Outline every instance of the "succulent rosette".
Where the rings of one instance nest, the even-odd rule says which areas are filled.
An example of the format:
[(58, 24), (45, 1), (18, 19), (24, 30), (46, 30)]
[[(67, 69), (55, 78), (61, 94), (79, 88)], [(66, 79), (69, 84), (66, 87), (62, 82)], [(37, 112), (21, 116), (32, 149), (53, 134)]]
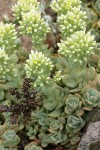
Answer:
[(88, 89), (85, 94), (83, 100), (84, 107), (82, 107), (86, 110), (92, 110), (94, 106), (95, 107), (96, 107), (100, 101), (100, 93), (95, 89), (91, 89), (93, 88), (89, 89)]
[(13, 130), (7, 130), (3, 133), (2, 138), (2, 143), (4, 147), (13, 147), (17, 146), (18, 143), (20, 143), (20, 139), (18, 135), (15, 134), (17, 133)]
[(24, 150), (44, 150), (34, 142), (33, 142), (29, 143), (29, 144), (25, 146)]
[(67, 98), (65, 104), (66, 104), (65, 107), (65, 112), (68, 114), (73, 114), (71, 113), (75, 112), (75, 110), (79, 108), (80, 102), (79, 98), (74, 96), (71, 96)]
[(78, 117), (74, 115), (70, 115), (68, 118), (66, 126), (66, 130), (70, 133), (76, 133), (80, 131), (85, 124), (85, 121), (80, 117)]

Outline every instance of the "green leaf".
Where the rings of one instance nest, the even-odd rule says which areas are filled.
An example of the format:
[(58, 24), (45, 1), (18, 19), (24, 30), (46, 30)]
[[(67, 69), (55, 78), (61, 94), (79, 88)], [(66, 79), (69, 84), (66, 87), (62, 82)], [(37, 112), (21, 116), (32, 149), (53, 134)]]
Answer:
[(61, 108), (59, 109), (57, 109), (50, 113), (49, 114), (48, 116), (56, 118), (56, 117), (60, 117), (61, 113)]
[(46, 100), (48, 101), (46, 102), (45, 100), (43, 105), (45, 109), (50, 111), (54, 110), (57, 106), (57, 103), (55, 99), (53, 101), (51, 98), (51, 101)]
[(18, 60), (18, 59), (17, 55), (13, 54), (10, 56), (11, 61), (13, 62), (17, 62)]
[(62, 78), (62, 82), (67, 86), (71, 88), (73, 88), (77, 87), (78, 84), (77, 81), (76, 81), (69, 75), (64, 75)]
[(0, 100), (3, 100), (4, 99), (4, 95), (5, 95), (3, 90), (0, 90)]

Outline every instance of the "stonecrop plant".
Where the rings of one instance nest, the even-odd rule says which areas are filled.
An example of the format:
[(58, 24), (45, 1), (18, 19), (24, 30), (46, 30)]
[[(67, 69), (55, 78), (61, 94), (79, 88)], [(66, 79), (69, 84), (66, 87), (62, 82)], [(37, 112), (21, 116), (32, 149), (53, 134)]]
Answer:
[(15, 25), (11, 23), (9, 25), (8, 23), (4, 24), (2, 21), (0, 24), (0, 48), (5, 50), (7, 54), (8, 53), (12, 54), (16, 48), (17, 33), (17, 31), (15, 29)]
[(21, 19), (22, 15), (22, 13), (26, 13), (31, 11), (29, 10), (35, 10), (33, 9), (38, 10), (39, 8), (39, 2), (36, 1), (38, 0), (26, 0), (28, 1), (24, 0), (18, 0), (17, 3), (17, 5), (16, 3), (13, 7), (12, 5), (12, 10), (14, 13), (14, 15), (18, 20)]
[[(14, 67), (17, 67), (16, 61), (16, 59), (15, 55), (10, 55), (10, 57), (7, 53), (6, 55), (6, 50), (2, 49), (0, 49), (0, 78), (1, 82), (3, 80), (7, 81), (6, 80), (10, 81), (9, 80), (11, 81), (12, 80), (15, 78), (19, 79), (17, 78), (19, 78), (17, 74), (18, 74), (18, 69)], [(14, 58), (15, 60), (13, 60)]]
[(83, 12), (80, 7), (73, 7), (70, 12), (70, 9), (66, 14), (62, 14), (58, 16), (57, 21), (59, 26), (59, 30), (62, 34), (64, 38), (65, 37), (67, 36), (67, 37), (74, 33), (75, 31), (84, 30), (85, 30), (86, 26), (86, 21), (87, 19), (86, 12)]
[(31, 51), (31, 54), (29, 54), (29, 60), (26, 60), (25, 71), (26, 69), (26, 74), (28, 78), (32, 78), (34, 82), (34, 86), (36, 87), (37, 86), (43, 86), (44, 83), (49, 83), (50, 77), (50, 71), (52, 70), (53, 66), (51, 60), (50, 62), (50, 58), (48, 58), (41, 53), (43, 52), (37, 52)]
[(89, 58), (90, 54), (94, 53), (93, 52), (94, 46), (95, 46), (95, 42), (93, 36), (91, 36), (89, 32), (87, 33), (86, 34), (84, 30), (82, 31), (78, 31), (76, 32), (66, 39), (66, 41), (64, 40), (61, 41), (61, 43), (58, 43), (59, 48), (58, 53), (62, 55), (64, 57), (70, 62), (77, 63), (81, 64)]
[(66, 14), (68, 11), (69, 10), (73, 9), (74, 7), (78, 8), (76, 7), (81, 7), (81, 1), (79, 0), (69, 0), (67, 1), (63, 0), (65, 1), (61, 0), (53, 0), (51, 5), (52, 9), (60, 15), (62, 14)]
[[(78, 63), (81, 64), (88, 59), (90, 54), (93, 53), (93, 50), (96, 44), (95, 45), (94, 37), (90, 35), (90, 32), (86, 33), (86, 17), (87, 19), (86, 13), (85, 11), (81, 11), (81, 1), (78, 0), (74, 1), (69, 0), (67, 1), (62, 2), (61, 0), (56, 1), (58, 2), (52, 1), (52, 2), (51, 6), (54, 11), (58, 13), (58, 19), (57, 17), (58, 24), (58, 28), (60, 28), (60, 30), (62, 37), (61, 43), (58, 43), (59, 48), (58, 53), (59, 53), (68, 60), (67, 61), (74, 63)], [(66, 7), (66, 14), (64, 10), (64, 13), (63, 10), (64, 5), (65, 3), (67, 7), (68, 5), (68, 11)], [(60, 7), (60, 9), (56, 9), (58, 8), (59, 5)]]
[[(87, 29), (87, 12), (82, 10), (82, 2), (79, 0), (53, 0), (47, 5), (41, 1), (33, 0), (18, 0), (16, 4), (12, 8), (13, 14), (16, 20), (11, 23), (0, 23), (0, 110), (1, 114), (0, 135), (0, 150), (41, 150), (50, 146), (55, 146), (60, 145), (63, 147), (70, 149), (78, 143), (81, 137), (82, 128), (84, 127), (87, 121), (88, 112), (93, 110), (96, 107), (100, 107), (100, 77), (99, 75), (100, 71), (99, 64), (100, 58), (95, 65), (91, 61), (91, 57), (95, 55), (96, 46), (96, 42), (93, 35)], [(32, 44), (31, 49), (28, 53), (28, 59), (25, 55), (25, 53), (23, 46), (17, 43), (20, 36), (26, 36), (30, 38)], [(56, 21), (52, 19), (52, 24), (48, 22), (45, 9), (49, 7), (51, 12), (57, 15)], [(51, 38), (53, 39), (55, 34), (58, 34), (59, 40), (55, 42), (54, 46), (49, 47)], [(21, 55), (25, 61), (21, 60)], [(54, 25), (51, 30), (51, 25)], [(48, 34), (50, 39), (48, 40)], [(17, 24), (13, 23), (17, 22)]]
[(12, 9), (14, 13), (14, 14), (18, 20), (20, 25), (20, 32), (21, 34), (30, 36), (32, 39), (32, 43), (35, 48), (41, 46), (41, 43), (42, 45), (45, 39), (46, 35), (49, 31), (50, 30), (47, 22), (45, 22), (44, 18), (41, 17), (41, 12), (39, 8), (39, 2), (36, 1), (38, 0), (30, 0), (32, 1), (28, 0), (28, 1), (27, 1), (22, 0), (18, 1), (16, 5), (12, 7)]
[(44, 18), (41, 18), (41, 13), (39, 11), (35, 10), (31, 10), (31, 11), (26, 13), (22, 13), (22, 19), (23, 20), (19, 21), (20, 25), (21, 34), (28, 35), (32, 37), (32, 41), (33, 45), (41, 45), (43, 42), (45, 38), (46, 34), (49, 30), (48, 24), (44, 22)]
[(5, 79), (8, 74), (10, 71), (8, 68), (9, 58), (7, 54), (6, 54), (4, 50), (0, 50), (0, 79)]

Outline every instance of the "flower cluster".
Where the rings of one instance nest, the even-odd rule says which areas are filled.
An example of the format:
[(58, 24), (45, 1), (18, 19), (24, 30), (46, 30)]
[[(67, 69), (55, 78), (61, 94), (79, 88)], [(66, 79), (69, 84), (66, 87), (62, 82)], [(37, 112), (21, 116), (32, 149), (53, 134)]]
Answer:
[(48, 24), (44, 21), (44, 18), (41, 18), (41, 13), (35, 10), (32, 10), (32, 11), (25, 13), (22, 14), (22, 20), (18, 23), (20, 23), (20, 26), (21, 34), (28, 35), (32, 37), (32, 40), (33, 44), (37, 44), (35, 45), (43, 43), (44, 39), (45, 39), (46, 35), (49, 30)]
[(31, 51), (31, 54), (29, 54), (29, 58), (30, 59), (26, 60), (26, 64), (25, 68), (27, 77), (33, 79), (34, 79), (34, 87), (41, 86), (43, 86), (44, 83), (48, 83), (50, 78), (49, 75), (50, 77), (50, 71), (51, 71), (53, 67), (52, 63), (49, 58), (45, 57), (43, 53), (42, 55), (42, 52), (37, 52)]
[(87, 60), (91, 53), (93, 53), (93, 48), (94, 50), (95, 44), (94, 37), (90, 35), (89, 31), (86, 35), (85, 32), (86, 31), (78, 31), (76, 32), (69, 37), (68, 37), (66, 41), (63, 41), (62, 39), (61, 43), (58, 43), (59, 49), (59, 51), (58, 52), (69, 61), (72, 61), (77, 62), (81, 64), (82, 62), (87, 61)]
[(74, 7), (80, 7), (81, 1), (79, 0), (53, 0), (51, 4), (51, 8), (56, 12), (59, 14), (66, 14), (68, 10), (70, 10)]
[(58, 16), (58, 20), (57, 21), (59, 25), (59, 29), (64, 37), (70, 36), (72, 34), (76, 31), (80, 30), (84, 30), (86, 26), (86, 22), (85, 21), (87, 17), (86, 16), (86, 12), (80, 11), (82, 10), (78, 7), (79, 8), (75, 7), (70, 10), (72, 11), (68, 11), (66, 15), (60, 14), (62, 15)]
[(10, 71), (8, 68), (8, 64), (9, 60), (8, 56), (5, 52), (4, 50), (0, 50), (0, 79), (5, 79), (7, 75)]
[(53, 80), (56, 82), (61, 80), (62, 76), (60, 69), (59, 71), (56, 71), (54, 77), (53, 75)]
[(16, 76), (17, 78), (18, 71), (16, 67), (18, 66), (15, 67), (15, 65), (16, 61), (15, 63), (13, 59), (11, 54), (11, 58), (10, 56), (7, 55), (9, 54), (6, 54), (5, 50), (0, 49), (0, 80), (3, 80), (1, 79), (6, 80), (11, 80), (15, 78)]
[(15, 44), (17, 37), (17, 33), (15, 29), (15, 25), (11, 23), (9, 24), (7, 23), (5, 24), (1, 22), (0, 25), (0, 47), (5, 50), (7, 51), (7, 53), (11, 52), (11, 54), (13, 50), (14, 51), (16, 47), (16, 44)]
[(57, 12), (58, 16), (57, 22), (58, 22), (60, 33), (61, 31), (62, 37), (61, 43), (58, 43), (59, 48), (61, 48), (57, 51), (64, 57), (67, 58), (67, 61), (73, 64), (75, 63), (76, 64), (83, 65), (85, 61), (85, 63), (86, 63), (90, 55), (94, 49), (95, 43), (93, 36), (90, 35), (90, 33), (86, 33), (86, 21), (87, 17), (86, 16), (86, 12), (84, 11), (82, 11), (81, 2), (80, 0), (58, 0), (54, 0), (53, 2), (52, 0), (51, 6), (54, 11)]
[(18, 0), (17, 4), (15, 6), (14, 5), (12, 9), (14, 12), (14, 14), (19, 21), (20, 27), (20, 33), (24, 35), (27, 35), (32, 37), (32, 43), (34, 47), (38, 47), (36, 46), (43, 44), (44, 41), (46, 37), (46, 35), (49, 31), (49, 27), (47, 23), (45, 22), (44, 18), (41, 17), (41, 12), (39, 8), (39, 2), (36, 0)]
[(36, 1), (38, 0), (18, 0), (16, 5), (13, 6), (12, 9), (14, 13), (14, 17), (15, 15), (17, 19), (20, 19), (23, 12), (24, 13), (29, 12), (31, 10), (35, 10), (33, 9), (38, 10), (39, 4), (40, 3)]

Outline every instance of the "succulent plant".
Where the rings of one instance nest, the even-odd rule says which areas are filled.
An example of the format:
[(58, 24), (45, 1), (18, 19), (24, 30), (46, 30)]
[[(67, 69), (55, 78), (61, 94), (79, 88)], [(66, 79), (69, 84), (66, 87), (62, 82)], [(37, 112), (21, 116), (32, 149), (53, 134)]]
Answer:
[(69, 9), (69, 11), (74, 7), (80, 7), (81, 1), (79, 0), (67, 0), (69, 1), (63, 0), (56, 0), (58, 1), (54, 0), (53, 0), (51, 4), (51, 8), (56, 12), (59, 14), (66, 14)]
[(2, 135), (6, 129), (5, 125), (0, 125), (0, 135)]
[[(51, 84), (49, 84), (49, 86), (42, 87), (41, 91), (44, 95), (45, 96), (43, 100), (43, 105), (46, 110), (52, 111), (56, 109), (57, 108), (61, 108), (63, 104), (63, 99), (65, 95), (65, 92), (67, 96), (68, 92), (66, 89), (64, 89), (56, 84), (51, 82)], [(51, 95), (51, 92), (52, 94), (55, 89), (55, 93)], [(61, 110), (57, 111), (59, 112)], [(51, 87), (52, 85), (52, 89)], [(60, 113), (56, 113), (58, 114)]]
[[(96, 1), (91, 1), (87, 2), (89, 1), (84, 1), (84, 3), (82, 5), (82, 10), (85, 10), (87, 14), (87, 19), (88, 17), (87, 22), (87, 28), (86, 26), (87, 30), (91, 30), (92, 31), (93, 30), (92, 34), (93, 33), (95, 37), (95, 40), (98, 42), (100, 42), (99, 35), (100, 34), (99, 31), (100, 25), (99, 27), (99, 22), (100, 8), (100, 4), (99, 6), (100, 0), (94, 0)], [(95, 36), (96, 34), (97, 36), (98, 37)]]
[[(17, 77), (19, 76), (16, 75), (18, 70), (15, 68), (16, 60), (13, 61), (13, 56), (13, 55), (9, 57), (8, 54), (7, 55), (4, 49), (0, 49), (0, 80), (12, 80), (12, 78)], [(16, 58), (16, 56), (14, 56), (15, 60)]]
[(74, 96), (76, 95), (72, 95), (70, 96), (67, 98), (66, 98), (65, 102), (66, 106), (65, 104), (65, 110), (66, 114), (73, 114), (77, 109), (78, 111), (79, 107), (80, 109), (82, 104), (78, 97)]
[(92, 110), (94, 106), (95, 108), (97, 106), (99, 101), (100, 101), (100, 94), (97, 90), (90, 88), (92, 89), (88, 89), (85, 94), (83, 99), (83, 103), (84, 105), (83, 109), (88, 110)]
[(4, 50), (0, 50), (0, 79), (5, 79), (7, 75), (10, 71), (8, 68), (9, 57), (8, 56), (5, 52)]
[(5, 119), (5, 121), (4, 125), (5, 129), (10, 130), (15, 130), (13, 131), (17, 132), (23, 129), (24, 127), (24, 126), (21, 122), (14, 124), (11, 123), (10, 116), (8, 117), (10, 118)]
[(20, 141), (20, 139), (18, 135), (15, 134), (17, 133), (13, 130), (8, 130), (4, 132), (2, 136), (2, 143), (4, 147), (13, 147), (17, 146)]
[(41, 86), (42, 88), (43, 84), (47, 83), (48, 85), (50, 78), (50, 71), (52, 70), (53, 66), (53, 65), (49, 58), (48, 58), (41, 53), (43, 52), (37, 52), (31, 51), (31, 55), (30, 53), (29, 58), (30, 59), (26, 60), (26, 64), (25, 68), (27, 77), (33, 79), (34, 81), (34, 87)]
[[(78, 89), (79, 84), (84, 84), (82, 83), (94, 80), (96, 73), (96, 71), (94, 67), (92, 65), (90, 68), (86, 68), (86, 63), (82, 64), (74, 63), (74, 64), (71, 62), (66, 62), (66, 59), (65, 59), (61, 57), (57, 59), (57, 63), (56, 68), (58, 70), (60, 70), (61, 74), (60, 84), (58, 83), (60, 82), (55, 82), (57, 83), (62, 86), (63, 85), (64, 85), (69, 88), (73, 89), (76, 88)], [(79, 89), (80, 91), (80, 86)]]
[(1, 144), (0, 146), (0, 150), (6, 150)]
[(100, 15), (100, 0), (96, 0), (95, 5), (94, 3), (94, 8), (96, 12)]
[[(13, 23), (5, 24), (1, 22), (0, 27), (1, 38), (0, 47), (0, 112), (3, 114), (0, 114), (0, 146), (1, 150), (18, 150), (20, 146), (25, 150), (41, 150), (49, 145), (62, 145), (69, 148), (71, 146), (75, 144), (80, 140), (81, 130), (84, 126), (87, 120), (87, 113), (95, 107), (100, 107), (100, 82), (99, 84), (100, 76), (99, 77), (100, 69), (100, 54), (99, 45), (97, 48), (95, 40), (99, 42), (99, 34), (98, 29), (99, 25), (98, 20), (99, 9), (98, 0), (87, 5), (93, 7), (93, 12), (89, 7), (89, 10), (81, 5), (81, 0), (52, 0), (51, 7), (57, 14), (57, 18), (53, 23), (52, 14), (53, 13), (50, 9), (50, 17), (45, 13), (48, 13), (47, 5), (45, 0), (40, 2), (36, 0), (18, 0), (16, 5), (12, 7), (15, 17), (14, 24), (15, 22), (20, 30), (16, 31), (23, 36), (29, 36), (33, 45), (32, 50), (28, 57), (24, 51), (24, 47), (17, 47), (17, 34)], [(51, 45), (48, 49), (47, 43), (49, 45), (47, 32), (48, 33), (49, 31), (50, 41), (57, 33), (53, 47)], [(91, 19), (87, 19), (87, 13), (89, 18)], [(87, 21), (88, 23), (88, 27), (86, 27)], [(48, 23), (49, 25), (50, 22), (51, 32)], [(52, 23), (55, 27), (51, 27)], [(93, 59), (96, 54), (95, 61)], [(24, 138), (25, 140), (25, 144), (23, 144)], [(92, 27), (89, 33), (88, 30)], [(8, 88), (10, 93), (8, 95)], [(47, 18), (50, 18), (49, 22)], [(21, 50), (20, 52), (15, 50)], [(24, 77), (25, 81), (23, 82)]]
[(12, 5), (12, 9), (14, 13), (14, 15), (18, 20), (21, 19), (22, 15), (22, 13), (26, 13), (31, 11), (29, 10), (35, 10), (33, 9), (38, 10), (39, 4), (40, 3), (36, 1), (38, 0), (19, 0), (16, 2), (18, 3), (13, 6)]
[(76, 133), (80, 131), (85, 124), (85, 122), (81, 117), (77, 117), (74, 115), (70, 115), (68, 118), (66, 126), (66, 130), (70, 133)]
[(98, 16), (94, 11), (93, 9), (87, 7), (87, 5), (83, 5), (82, 9), (85, 11), (86, 11), (87, 19), (88, 17), (87, 22), (87, 28), (86, 26), (87, 30), (91, 30), (89, 29), (92, 28), (94, 24), (98, 21)]
[(59, 131), (60, 132), (55, 133), (51, 133), (47, 135), (44, 135), (43, 140), (42, 138), (42, 143), (41, 143), (43, 147), (46, 147), (49, 143), (53, 144), (57, 144), (56, 145), (67, 140), (67, 135)]
[(56, 70), (54, 77), (53, 75), (53, 79), (55, 82), (59, 82), (60, 81), (62, 77), (61, 70), (57, 71)]
[(38, 117), (38, 121), (40, 125), (45, 126), (45, 121), (48, 115), (46, 113), (42, 112), (37, 112), (36, 117), (37, 119)]
[(62, 81), (65, 86), (72, 88), (74, 88), (78, 86), (77, 80), (74, 78), (72, 78), (74, 77), (68, 74), (64, 74), (62, 77)]
[(65, 38), (69, 36), (75, 32), (75, 31), (84, 30), (86, 27), (86, 17), (87, 19), (86, 14), (86, 12), (81, 11), (81, 8), (73, 7), (70, 12), (70, 10), (65, 14), (67, 15), (63, 14), (62, 14), (59, 16), (58, 17), (57, 21), (59, 25), (59, 31), (61, 31), (62, 35), (62, 37), (66, 37)]
[(70, 142), (72, 146), (73, 145), (77, 144), (80, 140), (80, 136), (77, 134), (76, 134), (71, 137), (73, 138), (70, 138)]
[(41, 18), (41, 13), (39, 11), (33, 10), (31, 11), (26, 13), (22, 13), (22, 19), (23, 20), (19, 21), (20, 25), (21, 34), (28, 35), (32, 37), (32, 40), (33, 46), (37, 47), (35, 46), (40, 45), (44, 42), (44, 41), (47, 33), (49, 32), (49, 28), (48, 24), (44, 21), (44, 18)]
[(90, 29), (91, 35), (93, 35), (95, 40), (98, 42), (100, 41), (100, 35), (99, 37), (100, 33), (99, 29), (92, 28)]
[(42, 148), (35, 143), (33, 142), (29, 143), (28, 145), (26, 145), (24, 150), (44, 150)]
[(31, 139), (36, 139), (36, 136), (38, 132), (39, 128), (38, 124), (34, 124), (36, 125), (31, 125), (33, 126), (29, 125), (26, 126), (27, 134), (30, 140)]
[(16, 49), (16, 43), (17, 37), (17, 33), (15, 29), (15, 25), (11, 23), (9, 25), (8, 23), (4, 24), (2, 21), (0, 24), (0, 48), (5, 50), (9, 55), (9, 53), (12, 54)]
[(51, 134), (50, 137), (51, 142), (49, 143), (52, 143), (57, 144), (65, 141), (66, 139), (67, 141), (67, 135), (63, 133), (60, 132), (60, 131), (57, 133)]
[(95, 47), (95, 42), (93, 36), (91, 36), (89, 32), (85, 34), (85, 31), (78, 31), (76, 32), (69, 37), (68, 37), (66, 41), (63, 41), (62, 39), (61, 43), (58, 44), (59, 48), (58, 53), (59, 51), (59, 55), (60, 54), (68, 60), (66, 61), (72, 62), (73, 60), (73, 63), (77, 63), (82, 64), (85, 60), (86, 62), (91, 53), (93, 53), (94, 45)]
[(55, 120), (50, 123), (49, 132), (54, 133), (58, 132), (56, 131), (61, 131), (63, 128), (63, 126), (59, 120)]

